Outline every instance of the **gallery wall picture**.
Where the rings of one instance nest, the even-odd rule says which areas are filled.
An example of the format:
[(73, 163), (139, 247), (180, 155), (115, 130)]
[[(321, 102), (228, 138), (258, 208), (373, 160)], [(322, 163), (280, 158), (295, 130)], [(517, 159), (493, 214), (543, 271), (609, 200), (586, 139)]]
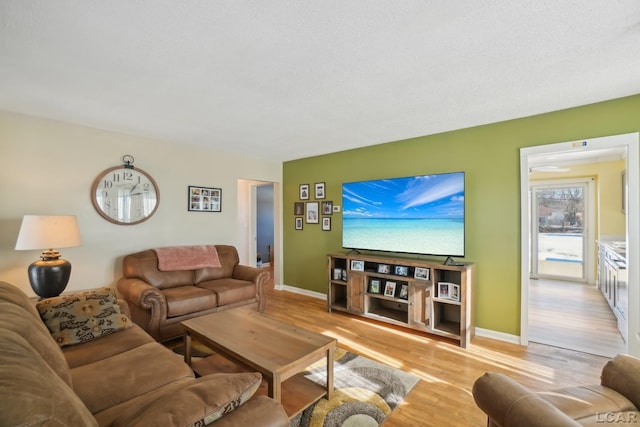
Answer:
[(221, 207), (222, 197), (220, 188), (215, 188), (195, 186), (188, 186), (188, 211), (213, 212), (221, 212)]
[(310, 224), (316, 223), (315, 224), (319, 223), (319, 203), (317, 202), (307, 202), (306, 205), (306, 222)]

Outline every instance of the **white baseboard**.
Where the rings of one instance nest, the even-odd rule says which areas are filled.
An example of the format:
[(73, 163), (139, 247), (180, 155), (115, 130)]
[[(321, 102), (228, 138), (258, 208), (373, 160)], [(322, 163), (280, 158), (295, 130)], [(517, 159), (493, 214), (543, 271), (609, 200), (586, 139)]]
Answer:
[(520, 344), (520, 337), (515, 335), (500, 332), (481, 328), (475, 327), (475, 335), (496, 340), (510, 343), (515, 344)]
[(286, 285), (275, 285), (273, 289), (284, 291), (301, 294), (320, 299), (326, 300), (327, 297), (326, 294), (318, 292), (300, 288), (292, 286)]

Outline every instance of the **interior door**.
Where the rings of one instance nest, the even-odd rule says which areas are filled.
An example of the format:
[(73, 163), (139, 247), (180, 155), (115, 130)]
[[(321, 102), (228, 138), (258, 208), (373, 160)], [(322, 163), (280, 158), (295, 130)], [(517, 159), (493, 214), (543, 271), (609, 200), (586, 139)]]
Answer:
[(587, 249), (588, 236), (587, 235), (589, 193), (588, 180), (574, 180), (570, 181), (540, 183), (531, 186), (532, 208), (532, 247), (531, 278), (550, 278), (562, 280), (587, 281), (588, 262)]

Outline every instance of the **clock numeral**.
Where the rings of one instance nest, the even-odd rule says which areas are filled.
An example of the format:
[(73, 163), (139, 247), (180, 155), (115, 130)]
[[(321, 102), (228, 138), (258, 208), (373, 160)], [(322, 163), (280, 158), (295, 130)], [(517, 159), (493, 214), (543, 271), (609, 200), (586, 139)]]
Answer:
[(133, 178), (133, 174), (132, 172), (127, 170), (128, 171), (123, 171), (123, 179), (129, 181), (131, 181)]
[(109, 180), (106, 180), (105, 178), (103, 185), (104, 188), (112, 188), (113, 184), (113, 182)]

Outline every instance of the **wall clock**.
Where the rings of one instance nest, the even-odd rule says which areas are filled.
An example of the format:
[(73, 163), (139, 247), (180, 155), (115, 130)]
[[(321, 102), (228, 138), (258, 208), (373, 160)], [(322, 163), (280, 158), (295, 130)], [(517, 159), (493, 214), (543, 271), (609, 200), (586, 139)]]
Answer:
[(91, 194), (92, 203), (101, 216), (112, 223), (122, 225), (134, 225), (147, 220), (157, 211), (159, 203), (159, 189), (154, 179), (148, 173), (141, 169), (133, 166), (134, 158), (128, 154), (122, 157), (124, 165), (108, 168), (99, 174), (92, 185)]

